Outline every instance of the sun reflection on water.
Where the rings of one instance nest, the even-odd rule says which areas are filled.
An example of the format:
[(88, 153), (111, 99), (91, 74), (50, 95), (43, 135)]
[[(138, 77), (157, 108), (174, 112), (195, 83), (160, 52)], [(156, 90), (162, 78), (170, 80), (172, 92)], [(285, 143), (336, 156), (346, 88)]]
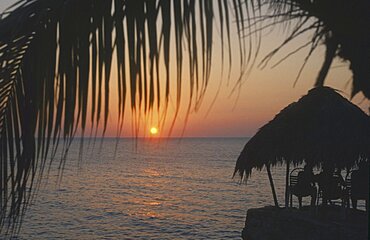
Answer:
[[(66, 168), (62, 187), (67, 190), (62, 194), (55, 192), (52, 186), (41, 193), (42, 197), (37, 205), (32, 206), (32, 210), (23, 224), (21, 239), (100, 239), (103, 235), (113, 239), (122, 239), (122, 233), (128, 239), (161, 239), (179, 239), (179, 236), (186, 235), (190, 239), (235, 239), (239, 237), (243, 224), (247, 204), (259, 199), (250, 194), (247, 199), (245, 192), (247, 188), (236, 183), (229, 177), (234, 165), (234, 160), (244, 141), (233, 142), (221, 141), (223, 142), (189, 141), (185, 140), (179, 145), (177, 141), (170, 142), (165, 145), (159, 142), (141, 142), (139, 153), (129, 147), (119, 147), (116, 152), (113, 144), (107, 140), (103, 150), (104, 156), (93, 155), (78, 174), (71, 168)], [(115, 153), (117, 157), (112, 159), (107, 153)], [(255, 187), (261, 190), (259, 178)], [(127, 141), (122, 146), (132, 143)], [(270, 192), (264, 195), (270, 196)]]
[(150, 202), (145, 205), (154, 206), (159, 206), (163, 204), (159, 202)]
[(147, 176), (154, 177), (159, 177), (163, 175), (164, 174), (161, 174), (158, 170), (152, 169), (145, 169), (144, 172)]

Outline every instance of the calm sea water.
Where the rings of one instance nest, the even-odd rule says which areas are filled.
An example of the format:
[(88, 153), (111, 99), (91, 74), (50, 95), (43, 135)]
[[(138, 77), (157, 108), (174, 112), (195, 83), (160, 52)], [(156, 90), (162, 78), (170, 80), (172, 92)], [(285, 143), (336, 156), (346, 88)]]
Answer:
[[(94, 146), (85, 142), (82, 160), (79, 160), (79, 141), (71, 146), (61, 182), (57, 184), (58, 174), (56, 161), (49, 175), (48, 179), (44, 179), (36, 199), (27, 212), (18, 239), (239, 239), (243, 228), (247, 209), (273, 204), (266, 172), (255, 172), (247, 185), (239, 183), (239, 179), (231, 179), (237, 157), (248, 139), (217, 139), (137, 140), (137, 147), (134, 140), (123, 139), (119, 141), (112, 139), (97, 140)], [(282, 202), (284, 180), (284, 171), (278, 168), (273, 172), (279, 194)]]

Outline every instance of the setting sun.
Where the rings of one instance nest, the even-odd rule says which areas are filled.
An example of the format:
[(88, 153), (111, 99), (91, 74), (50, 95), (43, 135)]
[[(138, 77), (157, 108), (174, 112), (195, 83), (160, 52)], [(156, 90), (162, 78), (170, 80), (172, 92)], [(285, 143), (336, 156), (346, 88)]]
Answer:
[(151, 135), (156, 135), (158, 133), (158, 129), (156, 127), (152, 127), (150, 130)]

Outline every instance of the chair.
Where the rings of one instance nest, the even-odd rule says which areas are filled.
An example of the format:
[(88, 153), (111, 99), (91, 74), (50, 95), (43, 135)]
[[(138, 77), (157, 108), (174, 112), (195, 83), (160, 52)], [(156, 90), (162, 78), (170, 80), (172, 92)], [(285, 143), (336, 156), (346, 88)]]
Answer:
[(324, 193), (325, 191), (325, 196), (330, 205), (335, 205), (337, 202), (337, 200), (340, 200), (342, 206), (348, 205), (348, 199), (347, 180), (350, 186), (351, 182), (350, 176), (346, 175), (346, 181), (343, 182), (343, 180), (342, 176), (336, 173), (333, 174), (333, 175), (328, 178), (325, 179), (326, 182), (318, 181), (319, 188), (318, 193), (317, 201), (317, 205), (319, 205), (320, 197), (323, 205), (324, 203)]
[(351, 195), (352, 183), (352, 173), (353, 171), (351, 170), (347, 172), (345, 179), (345, 203), (347, 208), (350, 208), (350, 200), (349, 200)]
[(349, 195), (352, 201), (352, 205), (355, 210), (357, 207), (357, 200), (365, 200), (365, 205), (366, 211), (368, 211), (369, 191), (369, 172), (362, 173), (358, 170), (353, 170), (350, 179), (350, 185), (351, 183), (350, 191), (350, 195)]
[(292, 170), (289, 175), (289, 188), (288, 186), (289, 191), (290, 207), (292, 207), (293, 203), (293, 190), (298, 181), (298, 174), (303, 171), (303, 168), (296, 168)]

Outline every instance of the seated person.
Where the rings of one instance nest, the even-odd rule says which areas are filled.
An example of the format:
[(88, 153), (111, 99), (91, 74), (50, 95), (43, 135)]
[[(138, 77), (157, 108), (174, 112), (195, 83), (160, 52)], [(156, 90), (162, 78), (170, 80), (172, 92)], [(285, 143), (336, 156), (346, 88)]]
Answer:
[(312, 171), (312, 167), (306, 165), (303, 171), (299, 172), (298, 175), (297, 183), (292, 189), (292, 193), (298, 197), (299, 204), (299, 208), (303, 207), (302, 206), (302, 197), (311, 196), (311, 206), (314, 206), (316, 201), (317, 189), (315, 186), (314, 179), (314, 175)]
[(323, 205), (327, 205), (327, 202), (331, 200), (338, 199), (343, 199), (345, 195), (344, 189), (345, 183), (341, 174), (340, 170), (338, 168), (335, 172), (333, 166), (324, 165), (323, 170), (320, 174), (317, 175), (317, 181), (319, 185), (320, 190), (322, 194), (323, 201)]
[(368, 210), (369, 190), (369, 165), (367, 162), (363, 161), (359, 163), (359, 169), (352, 172), (351, 183), (351, 197), (352, 205), (354, 209), (357, 209), (357, 200), (365, 200), (366, 206), (366, 210)]

